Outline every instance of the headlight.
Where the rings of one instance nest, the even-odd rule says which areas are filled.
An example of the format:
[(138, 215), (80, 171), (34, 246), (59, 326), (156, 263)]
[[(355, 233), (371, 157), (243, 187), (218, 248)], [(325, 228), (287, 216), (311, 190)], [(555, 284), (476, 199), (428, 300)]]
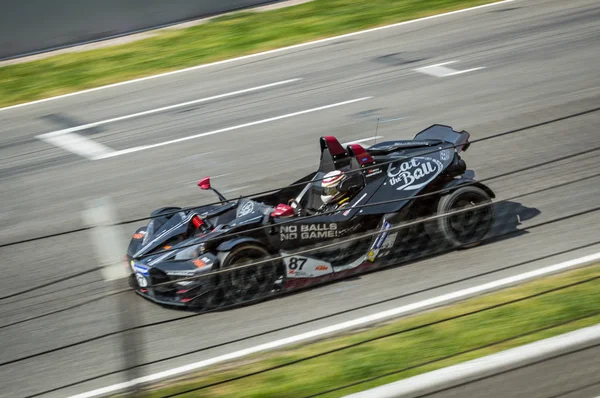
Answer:
[(200, 244), (192, 246), (188, 248), (182, 250), (176, 254), (175, 259), (178, 260), (187, 260), (192, 259), (197, 257), (201, 254), (205, 252), (205, 243), (200, 243)]

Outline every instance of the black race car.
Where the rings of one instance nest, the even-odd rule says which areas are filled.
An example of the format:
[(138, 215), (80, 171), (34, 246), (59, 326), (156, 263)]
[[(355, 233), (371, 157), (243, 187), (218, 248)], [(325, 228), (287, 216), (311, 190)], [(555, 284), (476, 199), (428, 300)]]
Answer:
[[(247, 302), (270, 294), (341, 277), (397, 262), (411, 242), (411, 224), (423, 227), (429, 241), (440, 247), (465, 248), (478, 244), (486, 236), (495, 219), (493, 207), (488, 205), (495, 196), (491, 189), (476, 180), (459, 154), (470, 146), (468, 133), (454, 131), (451, 127), (435, 124), (420, 132), (413, 139), (382, 142), (367, 148), (354, 144), (343, 147), (334, 136), (320, 137), (321, 160), (317, 171), (278, 191), (254, 197), (228, 200), (212, 187), (208, 176), (198, 183), (201, 189), (212, 189), (222, 202), (191, 209), (168, 207), (154, 211), (150, 223), (135, 232), (128, 248), (127, 265), (131, 269), (130, 284), (137, 293), (158, 303), (183, 307), (210, 308)], [(321, 202), (321, 181), (325, 174), (335, 170), (345, 170), (346, 178), (338, 188), (350, 198), (345, 207), (329, 209)], [(455, 214), (441, 217), (447, 211)], [(425, 223), (414, 221), (427, 218)]]

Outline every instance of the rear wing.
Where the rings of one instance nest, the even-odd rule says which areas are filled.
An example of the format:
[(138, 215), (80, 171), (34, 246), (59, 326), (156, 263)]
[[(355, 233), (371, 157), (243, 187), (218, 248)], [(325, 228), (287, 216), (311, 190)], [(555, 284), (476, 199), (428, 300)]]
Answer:
[(418, 133), (415, 135), (414, 140), (441, 140), (450, 143), (456, 147), (457, 152), (466, 151), (470, 145), (469, 140), (470, 134), (464, 130), (460, 132), (453, 130), (450, 126), (435, 124)]

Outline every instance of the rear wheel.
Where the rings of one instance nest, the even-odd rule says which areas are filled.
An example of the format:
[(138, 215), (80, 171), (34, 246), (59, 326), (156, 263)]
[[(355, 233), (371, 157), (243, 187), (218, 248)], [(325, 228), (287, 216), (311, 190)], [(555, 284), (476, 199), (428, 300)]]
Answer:
[[(238, 304), (263, 297), (269, 294), (273, 289), (278, 276), (277, 273), (277, 266), (275, 261), (266, 261), (270, 256), (269, 252), (265, 249), (257, 245), (250, 245), (246, 244), (235, 248), (227, 254), (223, 263), (222, 270), (232, 269), (230, 271), (220, 274), (220, 285), (225, 301), (224, 305)], [(258, 262), (260, 262), (256, 265), (250, 265)]]
[(442, 240), (454, 248), (469, 248), (480, 244), (483, 239), (487, 234), (493, 224), (495, 215), (492, 205), (476, 207), (485, 203), (491, 203), (491, 198), (485, 191), (480, 188), (472, 186), (465, 186), (457, 189), (449, 194), (444, 196), (439, 200), (437, 208), (437, 214), (452, 213), (461, 210), (458, 213), (443, 217), (437, 218), (431, 222), (426, 223), (426, 229), (429, 236), (435, 240)]

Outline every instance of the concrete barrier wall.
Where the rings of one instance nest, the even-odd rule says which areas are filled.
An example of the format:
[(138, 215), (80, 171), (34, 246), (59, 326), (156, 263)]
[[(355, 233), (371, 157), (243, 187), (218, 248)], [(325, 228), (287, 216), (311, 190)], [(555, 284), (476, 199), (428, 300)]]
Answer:
[(8, 58), (115, 36), (151, 28), (239, 9), (273, 1), (263, 0), (90, 0), (0, 0), (0, 59)]

